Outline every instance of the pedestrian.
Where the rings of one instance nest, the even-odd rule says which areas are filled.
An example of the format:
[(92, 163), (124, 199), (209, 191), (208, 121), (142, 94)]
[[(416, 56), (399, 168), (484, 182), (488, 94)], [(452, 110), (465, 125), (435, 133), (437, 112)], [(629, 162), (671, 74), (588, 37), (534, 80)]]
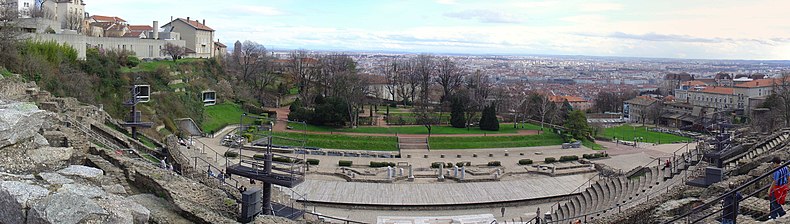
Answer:
[[(775, 219), (784, 216), (786, 213), (782, 205), (784, 205), (788, 189), (787, 182), (788, 184), (788, 178), (790, 178), (790, 172), (786, 166), (780, 168), (772, 174), (772, 183), (769, 189), (768, 194), (770, 202), (770, 206), (769, 219)], [(772, 159), (773, 167), (777, 168), (781, 165), (782, 161), (779, 157), (775, 157)]]
[(167, 168), (165, 159), (161, 159), (163, 160), (160, 160), (160, 168), (165, 169)]
[(502, 217), (504, 217), (506, 209), (504, 208), (506, 207), (502, 207), (501, 210)]
[(255, 183), (254, 179), (248, 179), (250, 180), (250, 184), (253, 185), (255, 185)]
[(538, 206), (536, 213), (536, 224), (540, 224), (541, 222), (541, 215), (542, 215), (540, 211), (540, 209)]
[[(738, 192), (734, 192), (734, 194), (728, 195), (723, 199), (723, 204), (722, 217), (721, 224), (734, 224), (737, 218), (739, 205), (739, 201), (743, 199), (742, 195)], [(731, 182), (728, 184), (730, 191), (735, 190), (735, 184)]]

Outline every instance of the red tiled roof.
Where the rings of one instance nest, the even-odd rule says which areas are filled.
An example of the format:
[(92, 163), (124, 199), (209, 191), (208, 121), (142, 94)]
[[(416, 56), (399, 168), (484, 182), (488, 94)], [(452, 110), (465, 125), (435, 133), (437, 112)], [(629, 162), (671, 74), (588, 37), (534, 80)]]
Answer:
[(130, 25), (128, 26), (129, 30), (134, 31), (138, 31), (142, 32), (149, 31), (153, 31), (153, 27), (148, 25)]
[(127, 33), (123, 36), (126, 37), (130, 37), (139, 38), (143, 32), (139, 31), (134, 31)]
[(726, 94), (730, 95), (733, 94), (733, 88), (727, 87), (718, 87), (715, 86), (711, 87), (707, 87), (700, 90), (698, 92), (708, 93), (721, 94)]
[[(782, 80), (781, 78), (774, 78), (770, 79), (760, 79), (742, 83), (738, 84), (736, 84), (736, 87), (754, 88), (759, 87), (769, 87), (774, 85), (775, 84), (781, 84)], [(785, 80), (790, 81), (790, 77), (789, 77)]]
[(580, 97), (572, 96), (549, 96), (549, 100), (552, 102), (559, 103), (563, 102), (566, 100), (570, 103), (575, 103), (584, 102), (588, 102)]
[(706, 83), (701, 81), (695, 80), (691, 81), (686, 81), (681, 84), (681, 85), (686, 86), (703, 86), (708, 84)]
[(118, 17), (104, 16), (96, 15), (94, 15), (89, 18), (99, 21), (105, 21), (110, 22), (108, 21), (119, 22), (127, 22), (127, 21), (123, 19)]

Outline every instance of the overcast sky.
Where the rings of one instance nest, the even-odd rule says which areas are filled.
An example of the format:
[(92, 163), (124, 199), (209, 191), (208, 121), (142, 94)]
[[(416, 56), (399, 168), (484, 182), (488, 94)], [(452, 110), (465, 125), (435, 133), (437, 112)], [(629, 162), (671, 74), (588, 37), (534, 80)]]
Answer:
[(203, 20), (216, 31), (215, 37), (230, 46), (237, 40), (253, 40), (272, 49), (292, 49), (358, 51), (394, 51), (438, 53), (497, 54), (545, 54), (719, 59), (771, 59), (790, 60), (790, 0), (632, 0), (628, 1), (566, 0), (525, 1), (397, 0), (322, 1), (318, 0), (170, 0), (91, 0), (86, 2), (86, 11), (94, 15), (120, 16), (133, 24), (150, 24), (154, 20), (160, 21), (160, 25), (167, 23), (171, 17)]

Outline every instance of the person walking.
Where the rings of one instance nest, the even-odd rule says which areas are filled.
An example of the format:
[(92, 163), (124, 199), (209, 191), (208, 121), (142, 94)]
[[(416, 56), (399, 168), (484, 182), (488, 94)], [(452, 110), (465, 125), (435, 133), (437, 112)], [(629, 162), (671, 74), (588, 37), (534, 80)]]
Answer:
[[(723, 200), (722, 220), (721, 221), (722, 224), (733, 224), (737, 218), (739, 205), (739, 201), (743, 199), (742, 195), (738, 192), (734, 192), (733, 194), (726, 196)], [(728, 184), (730, 192), (735, 189), (735, 184), (731, 182)]]
[[(788, 190), (788, 178), (790, 178), (790, 172), (786, 166), (779, 169), (773, 173), (772, 178), (772, 183), (769, 189), (768, 193), (770, 204), (769, 219), (775, 219), (784, 216), (786, 213), (782, 205), (784, 205), (786, 197)], [(773, 167), (775, 168), (779, 167), (783, 161), (779, 157), (775, 157), (772, 159)]]
[(501, 209), (501, 213), (502, 217), (504, 217), (506, 209), (504, 208), (506, 207), (502, 207)]

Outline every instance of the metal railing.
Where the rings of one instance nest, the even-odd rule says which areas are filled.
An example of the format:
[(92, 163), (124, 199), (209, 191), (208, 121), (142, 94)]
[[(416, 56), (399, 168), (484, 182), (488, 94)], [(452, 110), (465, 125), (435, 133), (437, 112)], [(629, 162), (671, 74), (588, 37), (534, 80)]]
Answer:
[[(667, 190), (663, 191), (655, 190), (637, 197), (624, 203), (620, 203), (597, 210), (583, 214), (556, 220), (552, 220), (545, 223), (561, 223), (570, 221), (583, 219), (586, 222), (588, 218), (597, 216), (609, 210), (618, 209), (618, 212), (622, 211), (623, 207), (629, 208), (628, 206), (638, 203), (649, 201), (651, 196), (656, 197), (655, 195), (665, 193), (669, 191), (669, 186), (667, 186)], [(684, 159), (690, 156), (698, 156), (698, 154), (704, 154), (704, 152), (696, 151), (695, 155), (692, 154), (688, 147), (691, 142), (689, 142), (673, 152), (673, 154), (669, 170), (672, 174), (670, 178), (674, 177), (674, 173), (677, 169), (678, 163), (681, 158), (683, 158), (682, 162), (688, 162)], [(638, 166), (642, 169), (648, 168), (649, 169), (654, 162), (658, 161), (657, 169), (660, 169), (663, 158), (671, 158), (669, 157), (659, 157), (652, 160), (643, 166)], [(682, 171), (683, 174), (684, 182), (688, 179), (689, 166)], [(677, 156), (678, 151), (679, 152), (684, 149), (688, 151)], [(558, 210), (560, 210), (562, 206), (558, 205)], [(552, 207), (552, 215), (554, 212), (554, 207)], [(566, 204), (573, 200), (571, 198)], [(640, 200), (642, 198), (646, 199), (644, 201)], [(639, 177), (643, 179), (648, 177)]]
[[(673, 218), (664, 223), (676, 223), (682, 219), (686, 219), (686, 223), (696, 223), (717, 213), (723, 209), (714, 210), (708, 214), (698, 218), (691, 220), (690, 217), (693, 214), (698, 214), (702, 212), (723, 200), (726, 197), (731, 197), (741, 191), (750, 186), (754, 185), (758, 186), (759, 182), (766, 178), (770, 178), (777, 171), (781, 169), (790, 165), (790, 160), (783, 163), (777, 167), (729, 191), (715, 198), (709, 200), (705, 203), (701, 205), (696, 206), (689, 211), (679, 216)], [(764, 192), (765, 189), (771, 186), (765, 186), (759, 187), (756, 191), (748, 195), (737, 201), (742, 201), (748, 198), (754, 197), (761, 192)]]

